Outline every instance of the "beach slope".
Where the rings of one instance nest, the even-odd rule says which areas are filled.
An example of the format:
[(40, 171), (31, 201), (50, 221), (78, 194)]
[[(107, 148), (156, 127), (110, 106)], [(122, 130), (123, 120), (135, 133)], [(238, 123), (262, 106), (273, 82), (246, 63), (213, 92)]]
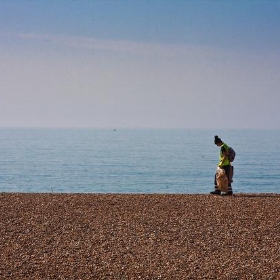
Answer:
[(40, 194), (0, 193), (0, 279), (176, 279), (280, 279), (280, 194), (240, 194), (226, 197), (206, 195), (167, 194)]

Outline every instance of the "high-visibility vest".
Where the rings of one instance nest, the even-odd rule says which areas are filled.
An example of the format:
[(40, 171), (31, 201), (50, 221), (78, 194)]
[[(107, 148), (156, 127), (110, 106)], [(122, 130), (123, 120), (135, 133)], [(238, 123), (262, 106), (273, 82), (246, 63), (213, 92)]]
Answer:
[(224, 157), (222, 152), (223, 146), (225, 149), (227, 154), (229, 147), (227, 144), (223, 143), (220, 150), (220, 161), (218, 165), (219, 166), (223, 166), (230, 165), (230, 162), (228, 158), (226, 158), (223, 162), (223, 157)]

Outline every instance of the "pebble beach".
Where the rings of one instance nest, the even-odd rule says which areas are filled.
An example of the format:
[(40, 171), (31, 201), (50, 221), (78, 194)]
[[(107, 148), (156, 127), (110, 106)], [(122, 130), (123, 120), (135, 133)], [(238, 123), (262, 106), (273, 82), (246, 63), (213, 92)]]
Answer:
[(170, 279), (280, 279), (280, 194), (238, 194), (231, 196), (217, 196), (204, 194), (72, 194), (0, 193), (0, 279)]

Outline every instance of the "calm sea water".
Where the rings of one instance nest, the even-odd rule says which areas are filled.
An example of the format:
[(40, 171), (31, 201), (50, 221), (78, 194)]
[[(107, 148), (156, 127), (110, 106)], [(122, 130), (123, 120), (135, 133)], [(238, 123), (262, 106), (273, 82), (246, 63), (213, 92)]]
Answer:
[(234, 164), (235, 172), (233, 187), (235, 193), (280, 193), (280, 130), (223, 130), (219, 131), (209, 130), (156, 130), (120, 129), (115, 131), (111, 129), (2, 129), (0, 131), (0, 192), (30, 192), (107, 193), (207, 193), (213, 189), (214, 175), (219, 156), (219, 148), (213, 144), (214, 135), (218, 134), (223, 141), (233, 147), (237, 154)]

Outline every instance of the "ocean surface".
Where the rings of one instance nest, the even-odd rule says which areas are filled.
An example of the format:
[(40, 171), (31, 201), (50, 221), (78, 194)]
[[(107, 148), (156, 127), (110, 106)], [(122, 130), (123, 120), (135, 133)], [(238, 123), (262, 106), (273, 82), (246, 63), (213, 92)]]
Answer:
[(190, 194), (201, 193), (209, 193), (213, 188), (214, 175), (219, 158), (219, 148), (212, 143), (216, 134), (226, 143), (234, 148), (236, 155), (234, 163), (234, 173), (233, 192), (238, 193), (280, 193), (280, 130), (216, 130), (166, 129), (40, 129), (17, 129), (0, 128), (0, 192), (69, 193), (185, 193)]

